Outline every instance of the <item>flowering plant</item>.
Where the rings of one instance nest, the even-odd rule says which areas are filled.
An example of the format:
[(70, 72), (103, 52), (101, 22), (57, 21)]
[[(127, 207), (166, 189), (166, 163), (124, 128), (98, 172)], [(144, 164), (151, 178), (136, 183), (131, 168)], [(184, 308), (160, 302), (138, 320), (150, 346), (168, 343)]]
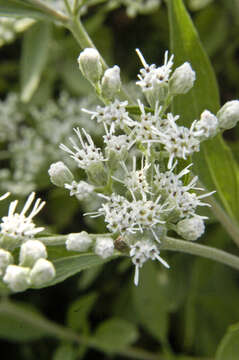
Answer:
[[(238, 208), (238, 164), (222, 136), (223, 132), (235, 127), (239, 119), (239, 100), (229, 98), (220, 106), (216, 80), (213, 70), (182, 0), (167, 0), (165, 6), (156, 0), (139, 1), (65, 0), (9, 0), (8, 4), (0, 0), (0, 15), (4, 16), (0, 29), (0, 46), (13, 41), (19, 31), (25, 32), (22, 51), (20, 95), (11, 93), (0, 103), (0, 135), (2, 166), (0, 173), (2, 194), (0, 198), (3, 209), (9, 195), (28, 196), (22, 210), (18, 210), (18, 200), (11, 201), (8, 210), (0, 220), (0, 294), (5, 298), (0, 308), (3, 324), (1, 332), (8, 338), (12, 338), (4, 321), (12, 316), (15, 323), (23, 319), (29, 328), (26, 340), (52, 335), (65, 341), (54, 353), (54, 359), (66, 358), (73, 359), (84, 357), (86, 348), (93, 348), (108, 354), (147, 359), (157, 357), (143, 349), (128, 347), (140, 338), (138, 323), (160, 343), (162, 359), (179, 359), (169, 335), (169, 314), (179, 310), (183, 303), (186, 308), (185, 343), (179, 353), (212, 356), (226, 329), (227, 321), (219, 335), (212, 337), (213, 345), (208, 345), (201, 336), (199, 346), (190, 327), (191, 322), (196, 329), (196, 313), (192, 315), (193, 303), (197, 290), (193, 293), (188, 283), (199, 287), (200, 272), (206, 258), (238, 270), (239, 262), (235, 249), (224, 251), (225, 243), (207, 241), (212, 228), (219, 226), (234, 242), (239, 245)], [(151, 64), (150, 57), (137, 47), (130, 57), (139, 68), (137, 78), (128, 83), (125, 79), (127, 73), (126, 64), (108, 66), (100, 51), (93, 43), (82, 22), (88, 15), (101, 24), (108, 14), (122, 12), (122, 5), (128, 20), (157, 11), (168, 13), (171, 49), (161, 53), (161, 60)], [(78, 286), (80, 290), (89, 289), (98, 276), (105, 287), (113, 281), (114, 291), (118, 294), (119, 287), (114, 284), (121, 282), (122, 292), (112, 311), (113, 317), (99, 324), (93, 332), (88, 318), (98, 297), (93, 291), (83, 295), (69, 307), (66, 329), (7, 299), (11, 295), (33, 289), (49, 288), (83, 271)], [(228, 332), (216, 351), (216, 360), (228, 358), (235, 335)], [(55, 79), (62, 80), (68, 90), (60, 88), (60, 99), (48, 99), (45, 93), (55, 90)], [(64, 32), (64, 27), (71, 33), (81, 48), (77, 59), (72, 41)], [(212, 0), (199, 5), (195, 0), (188, 3), (190, 9), (197, 10), (207, 6)], [(74, 50), (69, 62), (65, 65), (64, 46)], [(229, 273), (225, 270), (224, 281), (230, 283), (235, 294), (239, 296)], [(105, 263), (113, 276), (106, 281), (102, 270)], [(199, 256), (195, 264), (178, 251)], [(24, 340), (24, 335), (17, 330), (12, 336), (13, 340)], [(46, 211), (46, 218), (38, 224), (35, 216)], [(55, 68), (59, 61), (65, 66), (60, 75)], [(206, 263), (208, 274), (213, 272), (214, 262)], [(51, 44), (55, 51), (50, 62), (48, 55)], [(80, 318), (75, 314), (78, 308), (83, 312)], [(79, 98), (71, 96), (77, 88)], [(46, 90), (41, 80), (46, 75)], [(35, 195), (41, 191), (43, 201)], [(18, 24), (22, 21), (25, 25), (19, 30)], [(137, 320), (131, 320), (135, 310)], [(33, 326), (26, 320), (31, 317)], [(175, 258), (168, 252), (176, 252)], [(54, 36), (51, 22), (55, 25)], [(210, 288), (215, 280), (212, 276)]]

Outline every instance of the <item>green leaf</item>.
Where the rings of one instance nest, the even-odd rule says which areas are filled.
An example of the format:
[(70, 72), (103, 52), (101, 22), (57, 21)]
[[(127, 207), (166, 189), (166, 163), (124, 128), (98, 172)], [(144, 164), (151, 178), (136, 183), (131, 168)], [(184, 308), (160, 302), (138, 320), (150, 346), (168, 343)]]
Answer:
[(122, 350), (137, 340), (138, 334), (137, 330), (135, 326), (129, 322), (118, 318), (112, 318), (100, 324), (96, 331), (93, 339), (96, 346), (104, 351), (112, 353), (118, 351)]
[(85, 326), (87, 319), (88, 316), (91, 310), (97, 299), (98, 295), (95, 293), (90, 293), (90, 294), (83, 296), (80, 297), (80, 299), (75, 300), (70, 306), (68, 310), (67, 317), (67, 325), (71, 328), (75, 330), (82, 330)]
[(239, 348), (239, 323), (230, 327), (220, 343), (216, 353), (216, 357), (215, 360), (238, 360)]
[(100, 265), (118, 256), (116, 255), (106, 259), (103, 259), (97, 255), (88, 253), (76, 255), (70, 255), (67, 257), (61, 258), (53, 261), (56, 271), (56, 277), (50, 282), (40, 288), (48, 287), (57, 284), (78, 273), (83, 270), (90, 268), (97, 265)]
[(69, 344), (67, 345), (62, 345), (58, 347), (53, 356), (53, 359), (51, 360), (74, 360), (78, 358), (76, 351), (73, 347), (73, 346)]
[(0, 16), (19, 17), (27, 17), (34, 18), (42, 20), (55, 20), (47, 14), (33, 6), (25, 3), (23, 1), (17, 0), (0, 0)]
[(23, 46), (21, 58), (21, 70), (20, 74), (21, 86), (21, 100), (24, 102), (28, 102), (31, 98), (37, 88), (39, 84), (42, 73), (46, 64), (49, 51), (49, 46), (51, 38), (51, 28), (50, 24), (43, 22), (36, 22), (24, 35)]
[[(206, 109), (216, 113), (220, 106), (218, 89), (216, 79), (208, 57), (202, 46), (194, 26), (186, 10), (182, 0), (167, 0), (168, 5), (171, 41), (171, 50), (175, 54), (176, 66), (188, 60), (196, 72), (197, 79), (194, 87), (188, 94), (179, 96), (174, 99), (173, 109), (175, 114), (179, 114), (185, 125), (190, 125), (194, 119), (198, 119), (201, 113)], [(239, 214), (238, 207), (239, 202), (238, 200), (237, 165), (229, 148), (225, 143), (220, 135), (201, 144), (201, 152), (194, 155), (194, 167), (196, 172), (199, 176), (201, 181), (207, 189), (211, 190), (216, 189), (217, 193), (216, 197), (220, 200), (226, 210), (231, 217), (238, 218)]]
[(164, 294), (158, 281), (158, 276), (157, 265), (159, 270), (160, 265), (152, 262), (147, 262), (140, 271), (140, 282), (138, 286), (133, 286), (133, 303), (136, 311), (138, 315), (139, 320), (158, 341), (166, 342), (168, 329), (168, 305), (167, 298)]
[(35, 340), (41, 338), (45, 336), (51, 336), (64, 339), (72, 340), (72, 336), (71, 333), (68, 333), (68, 330), (51, 322), (46, 319), (35, 309), (27, 304), (21, 303), (15, 303), (6, 301), (8, 302), (0, 302), (0, 338), (6, 339), (10, 341), (18, 342), (22, 342)]

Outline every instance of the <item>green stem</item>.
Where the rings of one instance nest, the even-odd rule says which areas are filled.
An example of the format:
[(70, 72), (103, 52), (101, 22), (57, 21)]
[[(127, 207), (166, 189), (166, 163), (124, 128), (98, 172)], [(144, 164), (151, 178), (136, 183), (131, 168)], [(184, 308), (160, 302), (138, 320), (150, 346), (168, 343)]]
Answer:
[(199, 244), (192, 242), (177, 239), (169, 237), (166, 237), (159, 248), (163, 250), (177, 251), (186, 253), (199, 256), (213, 260), (222, 263), (231, 267), (235, 269), (239, 270), (239, 257), (230, 254), (224, 251), (211, 247)]
[(230, 218), (217, 201), (211, 196), (206, 201), (212, 206), (211, 209), (216, 218), (218, 219), (227, 232), (238, 246), (239, 246), (239, 228), (235, 222)]

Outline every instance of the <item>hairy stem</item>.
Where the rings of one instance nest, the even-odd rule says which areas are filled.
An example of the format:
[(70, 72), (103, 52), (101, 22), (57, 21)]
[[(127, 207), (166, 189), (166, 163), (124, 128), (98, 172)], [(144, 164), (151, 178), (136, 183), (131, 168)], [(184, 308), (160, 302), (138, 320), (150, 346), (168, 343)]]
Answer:
[(211, 247), (199, 244), (192, 242), (182, 240), (169, 237), (166, 237), (160, 247), (161, 250), (177, 251), (186, 253), (199, 256), (213, 260), (229, 266), (235, 269), (239, 270), (239, 257), (230, 254), (224, 251)]

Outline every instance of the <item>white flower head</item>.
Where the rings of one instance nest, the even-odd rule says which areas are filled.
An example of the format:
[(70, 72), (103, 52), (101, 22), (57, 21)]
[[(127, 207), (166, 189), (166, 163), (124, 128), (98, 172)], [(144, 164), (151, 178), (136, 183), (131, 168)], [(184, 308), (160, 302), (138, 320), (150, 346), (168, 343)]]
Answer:
[(126, 108), (129, 102), (125, 101), (121, 101), (117, 99), (115, 99), (113, 103), (112, 101), (109, 105), (103, 107), (99, 106), (96, 107), (96, 111), (90, 111), (86, 109), (81, 110), (91, 115), (91, 120), (95, 120), (99, 123), (104, 123), (108, 125), (114, 124), (115, 127), (120, 127), (118, 128), (124, 129), (125, 125), (129, 126), (131, 127), (135, 125), (135, 121), (130, 118), (128, 112)]
[(32, 267), (34, 264), (38, 259), (42, 258), (46, 259), (47, 257), (47, 251), (45, 246), (41, 241), (37, 240), (29, 240), (27, 241), (21, 245), (19, 257), (19, 265), (28, 267)]
[(78, 146), (72, 138), (70, 138), (70, 140), (73, 146), (74, 151), (70, 150), (68, 147), (63, 144), (60, 145), (60, 148), (70, 154), (71, 156), (76, 162), (78, 166), (79, 167), (86, 170), (87, 169), (93, 165), (101, 162), (105, 160), (102, 153), (100, 148), (96, 148), (94, 143), (90, 135), (83, 129), (82, 130), (83, 133), (86, 139), (84, 142), (81, 132), (79, 128), (74, 129), (74, 130), (80, 142), (81, 147)]
[(94, 250), (96, 254), (104, 259), (105, 259), (113, 255), (114, 249), (114, 243), (112, 238), (108, 237), (98, 237), (97, 236)]
[(209, 111), (205, 110), (201, 115), (200, 120), (195, 123), (195, 133), (200, 139), (201, 140), (206, 140), (207, 138), (215, 136), (219, 130), (219, 125), (217, 117)]
[(173, 61), (174, 56), (172, 55), (168, 60), (168, 51), (165, 52), (164, 59), (164, 64), (157, 68), (155, 64), (149, 65), (147, 64), (142, 54), (139, 49), (135, 49), (143, 65), (143, 69), (140, 69), (140, 74), (138, 75), (139, 81), (135, 83), (140, 86), (148, 101), (150, 105), (154, 107), (157, 101), (162, 102), (168, 94), (168, 84), (170, 75), (172, 71)]
[(28, 268), (16, 265), (9, 265), (6, 270), (3, 280), (9, 287), (12, 291), (17, 292), (25, 291), (25, 290), (29, 288), (30, 284), (30, 280), (29, 278), (30, 272), (30, 268)]
[(74, 181), (70, 184), (65, 184), (65, 188), (69, 190), (70, 190), (70, 196), (76, 196), (77, 199), (81, 201), (82, 200), (88, 197), (94, 190), (94, 186), (84, 181), (80, 181), (78, 184), (76, 181)]
[(18, 202), (17, 200), (11, 202), (9, 207), (8, 216), (4, 216), (2, 219), (2, 223), (0, 224), (1, 228), (1, 234), (16, 239), (21, 239), (34, 237), (38, 233), (40, 232), (45, 228), (41, 227), (36, 227), (33, 222), (33, 218), (38, 214), (45, 204), (45, 202), (40, 199), (37, 199), (33, 207), (33, 208), (27, 217), (26, 214), (33, 202), (35, 197), (35, 193), (33, 191), (28, 198), (20, 214), (16, 213), (15, 212)]
[(32, 269), (30, 272), (30, 275), (29, 280), (31, 285), (36, 286), (42, 286), (53, 280), (56, 274), (56, 273), (53, 263), (45, 259), (41, 258), (37, 260)]
[(164, 260), (159, 256), (160, 252), (155, 244), (150, 240), (141, 240), (130, 246), (130, 256), (132, 259), (132, 261), (135, 266), (135, 271), (134, 282), (136, 286), (138, 285), (139, 281), (139, 270), (148, 259), (154, 260), (156, 259), (162, 263), (165, 267), (169, 268), (169, 266), (165, 260)]
[(67, 236), (66, 245), (67, 250), (72, 251), (76, 251), (83, 252), (88, 251), (92, 244), (92, 238), (84, 231), (83, 231), (79, 233), (74, 233), (70, 234)]

